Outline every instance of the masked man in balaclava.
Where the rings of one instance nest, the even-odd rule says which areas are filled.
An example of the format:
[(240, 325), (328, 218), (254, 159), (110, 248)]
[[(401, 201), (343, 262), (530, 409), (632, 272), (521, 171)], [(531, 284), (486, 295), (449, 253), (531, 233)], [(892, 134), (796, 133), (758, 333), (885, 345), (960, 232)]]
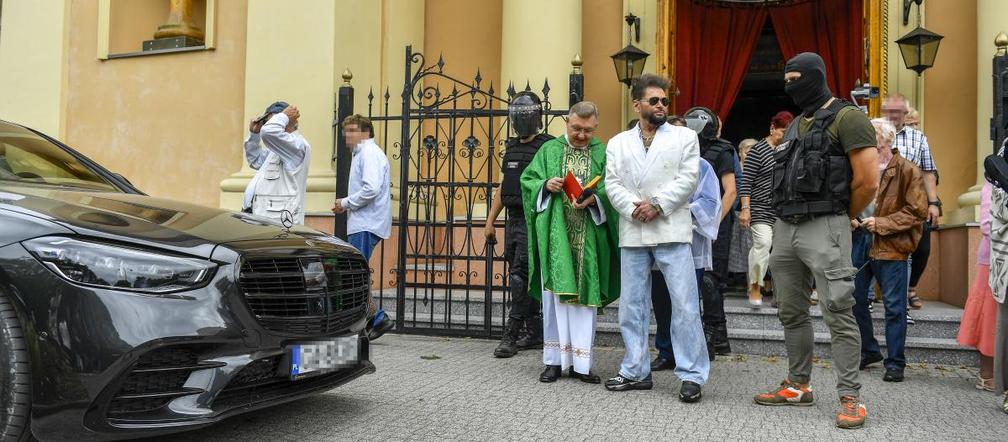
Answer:
[(831, 333), (831, 345), (841, 406), (835, 424), (841, 428), (861, 428), (866, 420), (866, 409), (859, 396), (860, 335), (852, 309), (855, 303), (854, 280), (858, 270), (852, 266), (851, 239), (851, 220), (866, 207), (879, 187), (879, 174), (874, 129), (867, 116), (854, 105), (833, 96), (827, 85), (824, 60), (816, 53), (802, 53), (787, 61), (785, 68), (785, 91), (804, 112), (790, 124), (783, 138), (784, 145), (775, 155), (773, 204), (777, 217), (770, 261), (789, 362), (788, 375), (779, 387), (755, 396), (755, 402), (762, 405), (812, 405), (814, 400), (810, 386), (814, 341), (810, 311), (813, 280), (818, 292), (823, 318)]
[(555, 138), (542, 132), (543, 124), (542, 102), (534, 92), (524, 91), (515, 95), (508, 107), (511, 126), (517, 136), (508, 139), (502, 163), (503, 172), (500, 191), (495, 192), (485, 226), (485, 235), (489, 242), (495, 242), (496, 230), (494, 223), (502, 210), (507, 209), (507, 219), (505, 227), (505, 257), (509, 264), (509, 285), (511, 292), (511, 305), (507, 322), (502, 340), (494, 351), (494, 355), (499, 358), (508, 358), (517, 354), (519, 350), (542, 347), (542, 319), (540, 302), (528, 295), (528, 267), (527, 224), (524, 216), (520, 180), (521, 175), (543, 143)]

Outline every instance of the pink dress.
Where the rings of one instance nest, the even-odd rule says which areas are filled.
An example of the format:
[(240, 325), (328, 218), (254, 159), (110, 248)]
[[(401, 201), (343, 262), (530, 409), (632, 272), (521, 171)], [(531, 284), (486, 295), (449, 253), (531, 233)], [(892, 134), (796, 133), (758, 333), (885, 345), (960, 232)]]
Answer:
[(982, 189), (981, 198), (981, 230), (982, 236), (977, 253), (977, 274), (967, 299), (957, 339), (958, 344), (969, 347), (975, 347), (983, 356), (994, 357), (994, 352), (998, 304), (993, 297), (991, 288), (988, 282), (989, 278), (990, 241), (991, 218), (990, 211), (992, 186), (987, 182)]

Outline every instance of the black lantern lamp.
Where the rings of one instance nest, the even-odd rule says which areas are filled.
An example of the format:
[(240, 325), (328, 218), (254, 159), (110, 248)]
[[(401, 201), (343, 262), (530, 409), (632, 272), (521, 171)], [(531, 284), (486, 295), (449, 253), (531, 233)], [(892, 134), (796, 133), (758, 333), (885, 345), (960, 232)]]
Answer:
[(909, 23), (909, 11), (912, 4), (917, 3), (918, 27), (896, 41), (899, 46), (906, 67), (915, 71), (920, 76), (923, 71), (933, 66), (940, 42), (944, 37), (920, 26), (920, 8), (923, 0), (904, 0), (904, 25)]
[[(633, 81), (641, 76), (647, 58), (650, 54), (636, 47), (631, 43), (611, 56), (613, 60), (619, 81), (630, 87)], [(636, 41), (639, 42), (640, 28), (640, 18), (630, 14), (624, 18), (629, 28), (636, 30)]]

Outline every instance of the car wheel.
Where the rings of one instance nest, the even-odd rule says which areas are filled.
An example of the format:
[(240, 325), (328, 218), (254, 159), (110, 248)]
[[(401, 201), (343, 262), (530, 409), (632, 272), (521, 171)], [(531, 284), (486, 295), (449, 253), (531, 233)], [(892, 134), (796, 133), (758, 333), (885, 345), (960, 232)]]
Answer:
[(0, 289), (0, 354), (10, 356), (0, 357), (0, 441), (16, 441), (20, 442), (33, 440), (30, 429), (30, 410), (31, 406), (30, 383), (30, 367), (27, 343), (16, 311), (10, 299)]

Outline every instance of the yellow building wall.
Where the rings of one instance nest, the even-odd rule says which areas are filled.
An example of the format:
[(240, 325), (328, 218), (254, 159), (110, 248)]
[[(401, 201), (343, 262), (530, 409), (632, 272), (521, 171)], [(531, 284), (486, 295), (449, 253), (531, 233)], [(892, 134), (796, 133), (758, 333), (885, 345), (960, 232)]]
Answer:
[(622, 48), (625, 23), (622, 21), (623, 9), (621, 2), (609, 0), (582, 0), (582, 34), (581, 39), (584, 79), (584, 98), (594, 102), (599, 106), (600, 121), (596, 136), (605, 141), (623, 130), (625, 123), (622, 110), (623, 96), (628, 94), (627, 88), (617, 80), (614, 66), (610, 56)]
[(243, 128), (245, 25), (246, 2), (238, 0), (218, 0), (217, 50), (146, 56), (101, 61), (97, 59), (98, 0), (76, 0), (71, 3), (70, 33), (75, 37), (71, 40), (68, 60), (69, 76), (66, 142), (111, 170), (123, 175), (139, 188), (150, 195), (214, 206), (218, 204), (220, 179), (239, 167)]
[(65, 25), (70, 19), (70, 4), (62, 0), (16, 1), (9, 0), (3, 3), (0, 30), (0, 118), (25, 125), (58, 138), (64, 137), (66, 118), (66, 97), (64, 93), (67, 76), (67, 58), (69, 42), (69, 34)]
[[(922, 129), (927, 136), (932, 153), (940, 174), (938, 192), (944, 206), (945, 223), (955, 223), (972, 220), (972, 213), (964, 220), (955, 216), (959, 208), (958, 197), (976, 183), (976, 156), (977, 130), (972, 123), (976, 117), (977, 99), (977, 69), (985, 67), (976, 60), (976, 46), (977, 5), (975, 1), (929, 1), (925, 11), (927, 29), (945, 36), (940, 45), (934, 67), (924, 72), (922, 89), (923, 101), (922, 113), (926, 115)], [(908, 71), (902, 60), (895, 60), (890, 68)]]

